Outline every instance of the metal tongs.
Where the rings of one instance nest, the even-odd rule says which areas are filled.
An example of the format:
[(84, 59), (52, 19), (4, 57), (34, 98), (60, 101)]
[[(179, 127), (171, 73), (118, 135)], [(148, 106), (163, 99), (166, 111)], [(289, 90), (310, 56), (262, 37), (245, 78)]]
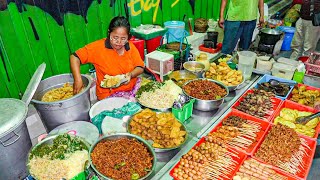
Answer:
[(277, 86), (281, 84), (291, 86), (295, 86), (296, 84), (297, 83), (285, 82), (281, 82), (277, 80), (273, 79), (270, 79), (269, 82), (272, 86)]
[(305, 124), (309, 122), (311, 120), (320, 116), (320, 112), (317, 112), (317, 113), (309, 115), (310, 116), (303, 116), (296, 118), (296, 123), (301, 124)]
[(175, 101), (173, 105), (174, 108), (179, 109), (183, 109), (181, 108), (185, 105), (183, 104), (187, 104), (191, 99), (189, 96), (182, 94), (180, 94), (178, 98), (179, 99)]

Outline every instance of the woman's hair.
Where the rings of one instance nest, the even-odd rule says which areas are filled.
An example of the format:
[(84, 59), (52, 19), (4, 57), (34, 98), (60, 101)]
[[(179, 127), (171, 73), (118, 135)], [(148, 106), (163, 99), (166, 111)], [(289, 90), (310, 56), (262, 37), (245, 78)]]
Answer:
[(114, 17), (111, 21), (109, 25), (108, 32), (108, 37), (109, 37), (111, 32), (112, 32), (116, 29), (120, 27), (126, 28), (128, 35), (128, 39), (132, 38), (131, 37), (130, 30), (130, 24), (128, 20), (123, 16), (118, 16)]

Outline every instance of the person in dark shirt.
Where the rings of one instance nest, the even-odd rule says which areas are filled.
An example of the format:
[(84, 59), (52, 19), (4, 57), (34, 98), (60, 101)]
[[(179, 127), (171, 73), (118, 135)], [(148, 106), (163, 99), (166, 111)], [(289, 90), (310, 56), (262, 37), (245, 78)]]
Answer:
[(311, 5), (313, 4), (314, 13), (319, 13), (320, 11), (320, 0), (303, 0), (300, 12), (300, 17), (296, 23), (296, 29), (291, 45), (292, 53), (290, 58), (293, 59), (297, 59), (301, 56), (304, 55), (308, 55), (313, 51), (314, 51), (319, 40), (320, 36), (320, 26), (313, 26), (312, 22), (311, 11)]

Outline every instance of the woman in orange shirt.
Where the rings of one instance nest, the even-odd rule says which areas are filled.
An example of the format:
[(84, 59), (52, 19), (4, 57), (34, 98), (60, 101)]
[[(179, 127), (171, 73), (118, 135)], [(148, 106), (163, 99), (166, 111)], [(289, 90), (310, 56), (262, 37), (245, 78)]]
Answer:
[[(91, 43), (73, 53), (70, 57), (71, 70), (74, 78), (74, 82), (73, 86), (75, 94), (79, 92), (83, 86), (83, 84), (80, 73), (80, 64), (92, 63), (95, 66), (97, 78), (97, 86), (96, 93), (99, 100), (103, 99), (112, 95), (116, 95), (122, 92), (129, 92), (133, 90), (137, 82), (137, 76), (143, 73), (144, 67), (144, 63), (139, 54), (137, 48), (127, 39), (130, 39), (130, 25), (128, 21), (125, 17), (118, 16), (111, 20), (108, 31), (108, 37)], [(126, 83), (117, 88), (108, 89), (100, 87), (100, 83), (103, 79), (105, 75), (115, 76), (121, 74), (125, 74), (128, 80)]]

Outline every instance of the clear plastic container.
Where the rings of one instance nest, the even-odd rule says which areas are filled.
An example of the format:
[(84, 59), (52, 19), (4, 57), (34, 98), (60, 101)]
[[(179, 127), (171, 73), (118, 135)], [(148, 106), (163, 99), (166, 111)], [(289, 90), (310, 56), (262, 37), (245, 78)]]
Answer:
[(238, 70), (240, 70), (243, 74), (244, 78), (247, 80), (251, 78), (252, 72), (254, 68), (255, 62), (257, 55), (256, 53), (249, 51), (242, 51), (238, 52), (239, 59), (238, 66)]
[(296, 67), (288, 65), (289, 64), (278, 63), (274, 63), (271, 72), (272, 70), (272, 75), (275, 76), (282, 78), (284, 78), (290, 80), (291, 80), (295, 71)]

